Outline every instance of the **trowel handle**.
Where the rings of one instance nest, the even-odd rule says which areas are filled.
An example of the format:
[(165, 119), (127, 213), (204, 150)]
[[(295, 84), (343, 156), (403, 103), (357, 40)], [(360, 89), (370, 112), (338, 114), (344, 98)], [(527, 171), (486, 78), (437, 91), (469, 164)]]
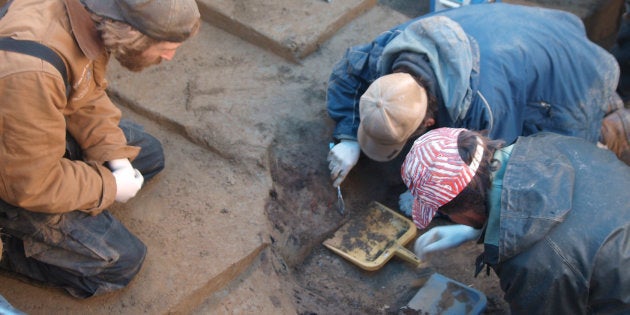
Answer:
[(411, 263), (418, 268), (425, 267), (427, 267), (427, 263), (422, 260), (415, 255), (414, 253), (403, 246), (399, 244), (397, 244), (395, 250), (395, 255), (400, 258), (410, 263)]

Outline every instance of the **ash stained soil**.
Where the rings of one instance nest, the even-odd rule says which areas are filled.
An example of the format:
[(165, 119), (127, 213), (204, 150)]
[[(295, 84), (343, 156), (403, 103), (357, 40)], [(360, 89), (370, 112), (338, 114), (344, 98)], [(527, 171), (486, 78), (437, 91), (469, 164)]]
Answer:
[[(328, 149), (328, 140), (332, 131), (332, 123), (322, 107), (321, 111), (309, 109), (303, 110), (316, 115), (295, 114), (279, 123), (273, 144), (269, 146), (270, 166), (274, 187), (270, 190), (266, 210), (269, 221), (273, 228), (271, 232), (271, 250), (274, 255), (270, 259), (275, 272), (284, 280), (285, 290), (290, 291), (299, 314), (394, 314), (409, 301), (432, 272), (437, 272), (484, 292), (489, 300), (485, 314), (507, 314), (507, 306), (503, 300), (497, 277), (492, 273), (487, 277), (484, 271), (477, 278), (473, 278), (475, 257), (483, 251), (479, 244), (468, 243), (458, 248), (437, 254), (428, 258), (432, 268), (419, 270), (398, 258), (391, 259), (381, 269), (374, 271), (365, 271), (328, 250), (321, 243), (351, 218), (363, 213), (370, 201), (376, 200), (393, 209), (397, 209), (397, 198), (405, 189), (399, 177), (400, 159), (387, 163), (376, 163), (363, 157), (342, 185), (342, 191), (346, 202), (347, 214), (341, 217), (337, 211), (336, 190), (331, 186), (326, 160)], [(325, 91), (317, 82), (305, 89), (303, 103), (320, 108), (325, 102)], [(395, 8), (416, 10), (409, 17), (426, 12), (429, 1), (420, 3), (426, 8), (417, 8), (419, 1), (403, 0), (382, 0)], [(301, 77), (291, 77), (291, 69), (280, 68), (277, 76), (286, 81), (305, 80)], [(227, 57), (219, 60), (229, 65), (240, 61)], [(164, 183), (171, 191), (183, 186), (172, 183)], [(186, 188), (180, 193), (186, 196), (195, 193)], [(219, 213), (226, 216), (231, 209), (220, 208)], [(173, 160), (179, 155), (187, 152), (174, 151)], [(199, 152), (199, 160), (204, 161), (207, 156)], [(434, 225), (449, 223), (441, 220), (435, 220)], [(184, 187), (195, 187), (196, 183), (192, 182)], [(231, 184), (231, 180), (226, 177), (225, 182)], [(132, 220), (130, 227), (135, 227)]]
[[(428, 257), (430, 268), (417, 268), (395, 256), (380, 269), (373, 271), (365, 271), (341, 257), (322, 245), (323, 241), (331, 237), (346, 222), (365, 213), (370, 202), (375, 200), (394, 210), (398, 208), (397, 197), (406, 190), (399, 177), (400, 157), (389, 163), (376, 163), (363, 156), (342, 185), (342, 190), (346, 204), (346, 215), (342, 216), (337, 212), (336, 193), (330, 182), (326, 160), (328, 149), (324, 143), (314, 144), (303, 139), (321, 139), (321, 133), (330, 132), (331, 126), (285, 121), (279, 129), (270, 153), (272, 163), (271, 170), (274, 183), (266, 209), (270, 221), (273, 227), (271, 248), (278, 262), (275, 269), (285, 282), (292, 284), (294, 301), (300, 314), (397, 314), (412, 298), (431, 274), (436, 272), (484, 292), (488, 300), (485, 314), (508, 314), (507, 304), (503, 300), (497, 277), (492, 271), (488, 277), (484, 271), (475, 279), (474, 274), (474, 260), (483, 250), (482, 245), (471, 243)], [(431, 225), (450, 224), (437, 218)], [(413, 239), (406, 246), (412, 250)]]
[[(271, 247), (274, 270), (284, 282), (288, 291), (292, 290), (293, 299), (299, 314), (395, 314), (408, 303), (431, 273), (437, 272), (484, 292), (488, 299), (486, 314), (506, 314), (507, 310), (496, 276), (492, 273), (488, 277), (483, 273), (474, 279), (474, 260), (482, 251), (481, 245), (466, 244), (458, 248), (428, 257), (431, 268), (419, 269), (396, 257), (392, 258), (381, 268), (375, 271), (365, 271), (326, 248), (322, 243), (333, 235), (346, 222), (365, 213), (371, 201), (377, 201), (395, 211), (398, 207), (398, 197), (406, 188), (400, 178), (400, 166), (404, 158), (404, 153), (389, 163), (378, 163), (362, 157), (341, 186), (347, 212), (342, 217), (337, 210), (337, 193), (330, 180), (327, 162), (328, 144), (333, 127), (333, 123), (323, 108), (307, 114), (298, 114), (282, 120), (278, 123), (273, 142), (269, 147), (269, 167), (273, 182), (265, 208), (271, 227)], [(325, 91), (323, 87), (309, 89), (309, 96), (304, 102), (308, 108), (325, 104)], [(449, 223), (435, 220), (434, 224), (444, 224)], [(411, 239), (407, 247), (413, 247)]]
[[(271, 174), (274, 184), (265, 210), (273, 228), (271, 233), (274, 270), (291, 289), (296, 308), (301, 315), (322, 314), (399, 314), (432, 273), (436, 272), (484, 292), (488, 301), (484, 314), (509, 314), (507, 303), (503, 300), (498, 278), (492, 271), (487, 276), (485, 270), (474, 278), (474, 260), (483, 250), (482, 245), (471, 243), (427, 257), (430, 268), (417, 268), (397, 257), (392, 258), (380, 269), (373, 271), (364, 270), (326, 248), (322, 243), (333, 235), (346, 222), (365, 213), (370, 202), (377, 201), (395, 211), (398, 207), (398, 196), (407, 189), (400, 178), (400, 166), (404, 158), (404, 153), (389, 163), (374, 162), (362, 156), (341, 186), (347, 213), (343, 216), (337, 212), (337, 194), (331, 183), (327, 164), (328, 142), (334, 126), (324, 109), (312, 117), (296, 118), (279, 123), (274, 140), (269, 150)], [(420, 3), (404, 0), (383, 0), (382, 3), (411, 17), (428, 12), (428, 3)], [(307, 104), (325, 104), (325, 89), (311, 92)], [(431, 226), (451, 223), (436, 218)], [(406, 247), (412, 250), (414, 239), (408, 242)]]

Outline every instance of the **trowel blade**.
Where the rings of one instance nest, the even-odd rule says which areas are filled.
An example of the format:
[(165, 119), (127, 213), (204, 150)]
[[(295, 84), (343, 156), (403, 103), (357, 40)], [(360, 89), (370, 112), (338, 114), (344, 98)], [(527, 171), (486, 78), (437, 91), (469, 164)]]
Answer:
[(346, 214), (345, 213), (345, 206), (343, 198), (341, 192), (340, 186), (337, 186), (338, 207), (338, 212), (342, 215)]

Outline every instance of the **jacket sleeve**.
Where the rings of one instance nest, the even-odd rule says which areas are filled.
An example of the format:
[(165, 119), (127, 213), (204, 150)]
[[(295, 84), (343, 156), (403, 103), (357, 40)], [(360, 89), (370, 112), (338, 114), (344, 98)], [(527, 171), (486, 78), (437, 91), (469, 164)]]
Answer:
[(94, 63), (94, 86), (88, 95), (76, 102), (73, 98), (66, 114), (67, 129), (80, 145), (83, 151), (83, 160), (100, 164), (113, 159), (124, 158), (134, 159), (139, 152), (139, 147), (127, 146), (127, 141), (123, 132), (119, 127), (121, 112), (111, 101), (106, 92), (107, 82), (103, 77), (105, 70), (105, 61), (101, 60)]
[(630, 223), (626, 223), (608, 236), (600, 248), (595, 258), (590, 285), (591, 291), (590, 297), (593, 313), (611, 313), (620, 312), (625, 309), (626, 313), (630, 308), (630, 275), (629, 271), (630, 269)]
[(115, 180), (111, 172), (100, 163), (77, 161), (72, 161), (64, 158), (66, 143), (66, 125), (63, 113), (66, 103), (64, 84), (59, 76), (51, 74), (56, 71), (51, 68), (50, 72), (38, 71), (23, 71), (5, 76), (0, 82), (0, 93), (3, 97), (0, 114), (0, 198), (9, 203), (35, 212), (60, 213), (79, 210), (97, 213), (113, 203), (116, 190)]
[(581, 314), (587, 309), (588, 291), (584, 279), (575, 272), (551, 247), (546, 246), (546, 240), (542, 240), (534, 246), (534, 250), (523, 252), (517, 256), (494, 267), (500, 279), (501, 287), (505, 294), (504, 299), (510, 304), (511, 314)]
[(327, 107), (329, 116), (337, 123), (332, 137), (337, 140), (346, 139), (356, 139), (358, 127), (360, 122), (359, 111), (359, 104), (360, 98), (371, 83), (380, 76), (384, 74), (378, 74), (377, 67), (378, 61), (385, 45), (400, 33), (400, 29), (406, 24), (403, 24), (393, 29), (383, 33), (368, 44), (353, 46), (346, 51), (343, 57), (334, 67), (329, 79), (327, 93)]

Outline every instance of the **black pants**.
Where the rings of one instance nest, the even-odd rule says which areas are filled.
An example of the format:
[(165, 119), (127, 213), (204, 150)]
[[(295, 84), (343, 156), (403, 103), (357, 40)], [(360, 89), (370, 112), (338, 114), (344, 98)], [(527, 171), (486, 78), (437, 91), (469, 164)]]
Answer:
[[(4, 256), (0, 264), (3, 268), (40, 282), (64, 288), (73, 296), (84, 298), (117, 290), (127, 285), (140, 269), (147, 251), (146, 246), (106, 210), (95, 216), (79, 211), (74, 211), (62, 214), (52, 214), (36, 213), (10, 205), (0, 200), (0, 226), (4, 247)], [(148, 180), (164, 168), (164, 156), (160, 142), (150, 135), (144, 132), (141, 126), (124, 120), (120, 123), (129, 144), (141, 147), (140, 155), (131, 163)], [(75, 160), (80, 159), (82, 155), (79, 147), (72, 138), (68, 136), (66, 157)]]

